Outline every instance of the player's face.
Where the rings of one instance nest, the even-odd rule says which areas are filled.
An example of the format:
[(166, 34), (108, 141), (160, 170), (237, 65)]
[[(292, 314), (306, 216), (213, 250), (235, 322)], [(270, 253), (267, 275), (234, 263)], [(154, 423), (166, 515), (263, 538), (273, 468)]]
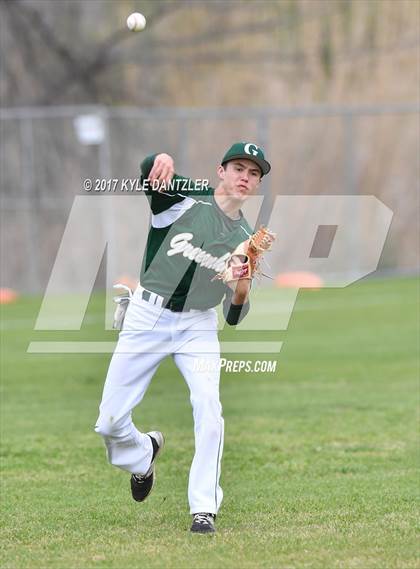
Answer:
[(255, 193), (261, 181), (261, 169), (252, 161), (243, 158), (234, 160), (228, 162), (224, 167), (219, 165), (218, 173), (221, 180), (225, 195), (228, 195), (240, 201), (245, 201), (247, 197)]

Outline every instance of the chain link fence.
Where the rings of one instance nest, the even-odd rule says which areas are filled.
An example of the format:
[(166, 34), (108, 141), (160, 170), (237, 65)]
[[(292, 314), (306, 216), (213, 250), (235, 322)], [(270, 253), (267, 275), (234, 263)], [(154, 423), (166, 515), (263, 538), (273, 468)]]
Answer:
[[(400, 105), (350, 108), (316, 107), (288, 109), (146, 109), (115, 107), (58, 107), (1, 109), (0, 124), (2, 144), (1, 161), (2, 230), (1, 285), (36, 294), (45, 290), (75, 196), (86, 194), (82, 184), (85, 179), (132, 179), (138, 177), (140, 161), (148, 154), (163, 151), (174, 156), (177, 171), (192, 178), (209, 178), (211, 185), (217, 184), (216, 167), (227, 148), (236, 140), (250, 140), (262, 146), (273, 166), (272, 173), (263, 182), (263, 191), (266, 197), (259, 219), (267, 221), (275, 195), (375, 195), (395, 213), (380, 263), (379, 269), (398, 273), (419, 271), (418, 230), (419, 104)], [(87, 116), (99, 117), (96, 127), (100, 132), (87, 134), (97, 140), (85, 141), (76, 120)], [(139, 268), (144, 244), (133, 242), (130, 226), (131, 220), (118, 229), (126, 232), (126, 242), (136, 253)], [(361, 216), (353, 221), (361, 243), (369, 234), (371, 221)], [(112, 222), (109, 211), (104, 207), (102, 226), (106, 229)], [(77, 266), (77, 251), (74, 251), (73, 266)]]

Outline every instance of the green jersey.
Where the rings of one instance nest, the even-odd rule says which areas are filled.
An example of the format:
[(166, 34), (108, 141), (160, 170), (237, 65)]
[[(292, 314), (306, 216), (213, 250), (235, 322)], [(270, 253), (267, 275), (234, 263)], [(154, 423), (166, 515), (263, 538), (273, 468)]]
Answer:
[(169, 188), (162, 192), (152, 189), (146, 180), (154, 163), (155, 155), (145, 158), (141, 165), (141, 179), (145, 193), (148, 197), (152, 213), (149, 233), (141, 270), (140, 281), (143, 287), (187, 308), (206, 309), (219, 305), (229, 288), (220, 280), (213, 279), (223, 269), (226, 261), (232, 251), (252, 234), (252, 230), (241, 212), (239, 219), (235, 220), (228, 217), (219, 207), (214, 198), (214, 189), (207, 186), (198, 186), (187, 178), (175, 175)]

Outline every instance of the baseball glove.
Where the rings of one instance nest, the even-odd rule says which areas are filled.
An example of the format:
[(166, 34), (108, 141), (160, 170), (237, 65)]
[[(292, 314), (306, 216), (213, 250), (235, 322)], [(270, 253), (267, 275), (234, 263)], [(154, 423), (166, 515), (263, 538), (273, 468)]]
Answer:
[(271, 232), (268, 228), (261, 226), (260, 229), (244, 242), (240, 243), (227, 260), (223, 271), (217, 274), (215, 278), (223, 280), (225, 284), (243, 279), (248, 279), (252, 280), (255, 276), (259, 276), (263, 275), (260, 266), (263, 255), (270, 249), (272, 244), (276, 237), (275, 233)]

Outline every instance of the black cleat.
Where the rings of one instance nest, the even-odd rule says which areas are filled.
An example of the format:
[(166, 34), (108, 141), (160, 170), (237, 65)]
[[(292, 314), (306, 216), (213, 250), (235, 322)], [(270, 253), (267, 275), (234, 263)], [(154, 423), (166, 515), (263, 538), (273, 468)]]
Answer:
[(155, 475), (155, 460), (161, 451), (164, 445), (164, 438), (162, 433), (157, 431), (153, 431), (146, 434), (151, 438), (153, 448), (153, 452), (151, 464), (145, 475), (132, 474), (131, 479), (131, 488), (132, 496), (135, 501), (142, 502), (148, 497), (153, 487), (156, 476)]
[(216, 531), (214, 522), (215, 522), (216, 515), (209, 513), (197, 513), (193, 515), (193, 522), (190, 531), (196, 533), (215, 533)]

